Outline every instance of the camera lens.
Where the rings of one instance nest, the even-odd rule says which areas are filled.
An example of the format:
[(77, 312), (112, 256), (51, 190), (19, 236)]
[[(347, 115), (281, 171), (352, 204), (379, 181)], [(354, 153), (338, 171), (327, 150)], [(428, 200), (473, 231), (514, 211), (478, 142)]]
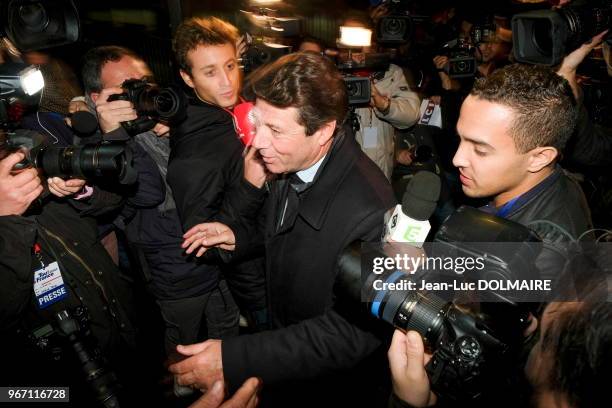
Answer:
[(384, 32), (390, 35), (397, 36), (401, 36), (405, 32), (406, 26), (405, 22), (403, 20), (395, 18), (390, 18), (385, 20), (383, 27)]
[(552, 30), (552, 26), (550, 21), (545, 19), (536, 20), (533, 27), (532, 36), (533, 36), (532, 41), (536, 48), (539, 53), (546, 56), (551, 56), (553, 47)]
[(356, 96), (360, 94), (361, 85), (357, 82), (348, 82), (347, 85), (347, 90), (349, 97)]

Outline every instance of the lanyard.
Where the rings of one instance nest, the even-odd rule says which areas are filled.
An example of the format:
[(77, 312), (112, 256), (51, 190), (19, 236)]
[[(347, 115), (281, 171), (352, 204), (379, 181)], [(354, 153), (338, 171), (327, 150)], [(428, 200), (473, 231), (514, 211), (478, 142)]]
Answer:
[(40, 244), (36, 243), (33, 246), (33, 251), (34, 255), (39, 262), (40, 262), (42, 269), (45, 269), (46, 267), (41, 254), (41, 248)]

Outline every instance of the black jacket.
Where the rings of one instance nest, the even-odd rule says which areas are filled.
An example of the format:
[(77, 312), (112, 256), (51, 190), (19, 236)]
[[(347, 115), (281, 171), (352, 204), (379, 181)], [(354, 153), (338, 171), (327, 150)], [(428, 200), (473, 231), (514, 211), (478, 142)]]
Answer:
[[(51, 319), (49, 310), (55, 310), (83, 305), (87, 307), (90, 317), (90, 327), (103, 352), (112, 354), (121, 343), (134, 347), (133, 317), (127, 304), (130, 297), (127, 285), (98, 239), (96, 223), (93, 217), (83, 215), (64, 200), (49, 198), (42, 208), (22, 216), (0, 216), (0, 328), (6, 332), (32, 328)], [(33, 289), (34, 271), (40, 269), (40, 265), (32, 253), (34, 243), (40, 244), (45, 265), (57, 260), (69, 293), (68, 297), (42, 311), (37, 310)], [(98, 214), (91, 208), (88, 212), (93, 216)]]
[[(234, 389), (250, 376), (260, 376), (268, 388), (283, 381), (322, 379), (326, 375), (342, 373), (326, 385), (336, 389), (338, 395), (347, 396), (338, 381), (382, 343), (372, 331), (371, 322), (361, 318), (365, 315), (358, 303), (352, 304), (349, 313), (344, 313), (343, 302), (336, 299), (334, 292), (338, 256), (345, 247), (357, 240), (380, 241), (384, 212), (395, 204), (392, 190), (382, 171), (361, 151), (354, 138), (338, 136), (336, 141), (312, 185), (299, 204), (299, 213), (294, 222), (275, 233), (275, 227), (280, 209), (278, 199), (288, 180), (279, 180), (273, 183), (265, 208), (266, 214), (265, 229), (257, 234), (248, 230), (236, 230), (236, 257), (250, 247), (265, 243), (267, 285), (272, 322), (274, 330), (225, 340), (222, 347), (224, 377)], [(242, 185), (243, 198), (234, 203), (243, 207), (238, 212), (247, 218), (264, 195), (245, 181)], [(301, 394), (293, 405), (319, 398), (325, 394), (320, 382), (306, 395)]]
[[(222, 108), (202, 101), (191, 91), (188, 95), (187, 119), (172, 129), (170, 142), (171, 150), (168, 168), (167, 181), (172, 190), (184, 232), (200, 223), (215, 221), (234, 226), (234, 216), (228, 203), (229, 197), (241, 181), (243, 173), (243, 160), (242, 153), (244, 148), (235, 131), (231, 114)], [(264, 290), (264, 281), (263, 270), (255, 260), (232, 266), (231, 271), (226, 276), (230, 287), (240, 306), (255, 310), (263, 309), (265, 302), (252, 293), (261, 294)], [(218, 281), (220, 268), (215, 264), (221, 261), (213, 256), (216, 251), (210, 251), (204, 258), (207, 276), (212, 281)]]
[(234, 129), (231, 115), (220, 107), (200, 101), (193, 93), (189, 97), (189, 104), (187, 110), (187, 119), (171, 130), (171, 151), (168, 168), (167, 179), (174, 195), (180, 217), (185, 231), (197, 224), (214, 220), (225, 223), (232, 221), (222, 209), (223, 195), (241, 179), (243, 162), (242, 155), (243, 147)]
[[(585, 197), (578, 183), (568, 177), (561, 167), (557, 166), (553, 173), (546, 179), (522, 196), (511, 209), (506, 218), (524, 225), (535, 231), (544, 242), (543, 249), (536, 262), (542, 278), (554, 280), (560, 276), (567, 259), (571, 254), (570, 249), (570, 244), (592, 228), (590, 213)], [(587, 233), (581, 240), (593, 238)]]

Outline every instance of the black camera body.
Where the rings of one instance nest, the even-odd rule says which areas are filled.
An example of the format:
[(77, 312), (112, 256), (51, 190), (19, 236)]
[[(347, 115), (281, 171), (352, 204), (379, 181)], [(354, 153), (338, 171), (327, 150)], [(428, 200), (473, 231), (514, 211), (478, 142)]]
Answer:
[(283, 56), (292, 52), (292, 47), (288, 46), (271, 46), (262, 41), (254, 40), (249, 36), (253, 42), (249, 43), (247, 51), (241, 56), (240, 62), (244, 72), (247, 73), (251, 72), (261, 66), (272, 62)]
[[(64, 309), (54, 313), (52, 322), (31, 331), (28, 336), (31, 343), (43, 352), (51, 353), (55, 359), (60, 360), (71, 357), (79, 364), (84, 378), (99, 406), (119, 408), (119, 398), (122, 387), (116, 375), (108, 366), (89, 328), (89, 316), (85, 306), (79, 306), (72, 309)], [(70, 357), (66, 354), (73, 354)]]
[(170, 87), (162, 88), (143, 79), (127, 79), (121, 86), (125, 92), (119, 94), (111, 95), (107, 101), (125, 100), (132, 103), (139, 117), (135, 120), (122, 122), (124, 129), (132, 136), (145, 132), (153, 128), (157, 122), (168, 123), (175, 123), (180, 122), (184, 118), (186, 106), (186, 102), (182, 92), (174, 87)]

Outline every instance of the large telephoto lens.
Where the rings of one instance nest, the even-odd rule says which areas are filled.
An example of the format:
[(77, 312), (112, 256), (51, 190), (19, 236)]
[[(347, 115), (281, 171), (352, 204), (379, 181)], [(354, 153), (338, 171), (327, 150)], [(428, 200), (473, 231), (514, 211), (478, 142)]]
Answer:
[(135, 172), (132, 166), (132, 154), (130, 148), (122, 144), (103, 143), (94, 145), (59, 147), (49, 147), (40, 151), (35, 159), (36, 167), (42, 168), (45, 174), (49, 177), (79, 178), (83, 179), (104, 178), (115, 179), (122, 183), (128, 184), (134, 181)]

